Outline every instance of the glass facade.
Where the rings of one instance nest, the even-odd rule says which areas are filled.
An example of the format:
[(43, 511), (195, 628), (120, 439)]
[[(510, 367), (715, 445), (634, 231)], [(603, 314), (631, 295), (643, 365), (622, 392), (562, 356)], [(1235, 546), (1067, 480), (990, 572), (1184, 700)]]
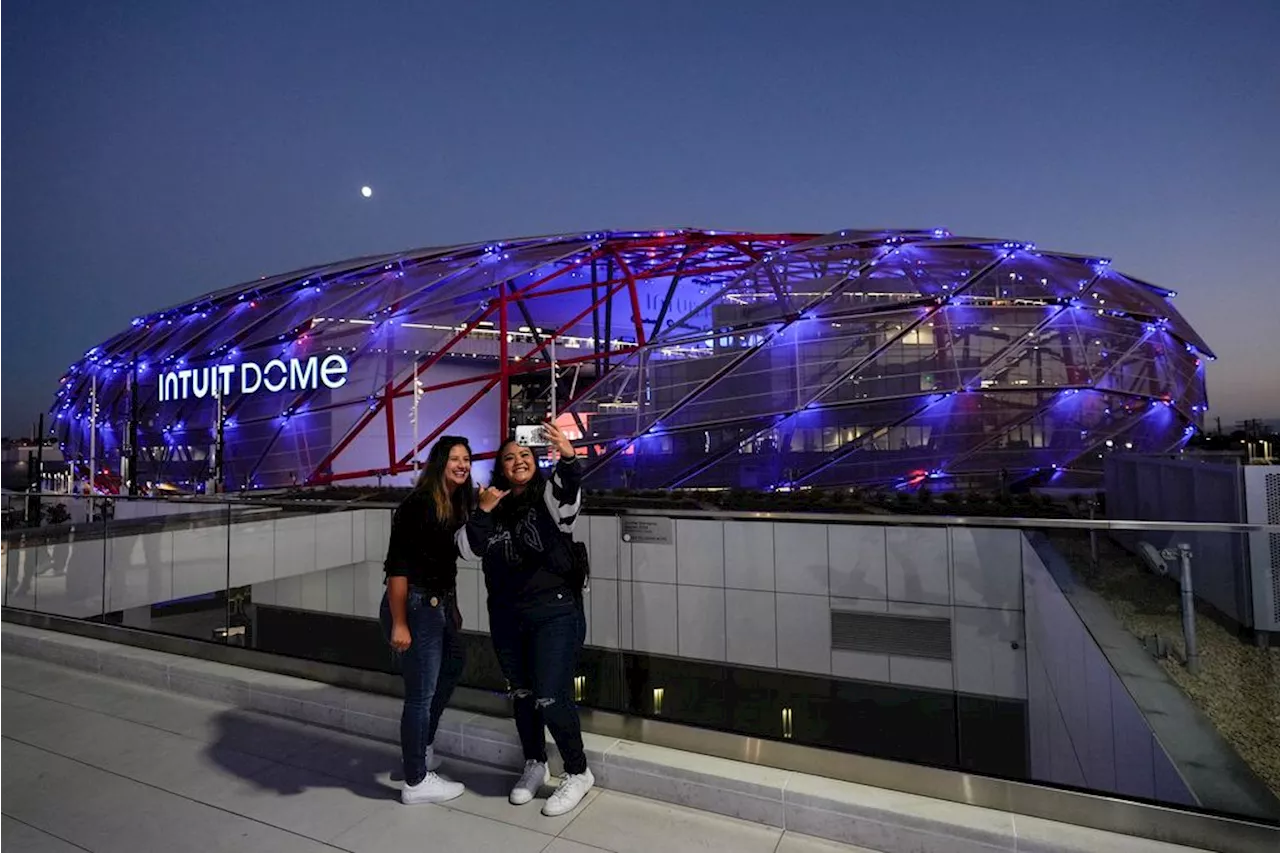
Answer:
[(86, 353), (63, 377), (52, 411), (66, 453), (107, 487), (132, 478), (143, 484), (233, 489), (344, 483), (407, 484), (424, 448), (443, 432), (468, 434), (482, 460), (514, 427), (557, 415), (589, 465), (588, 484), (598, 488), (744, 488), (1082, 483), (1097, 477), (1108, 450), (1167, 452), (1180, 448), (1200, 426), (1206, 406), (1203, 361), (1213, 354), (1172, 305), (1173, 293), (1116, 272), (1105, 259), (1043, 251), (1029, 243), (960, 238), (943, 231), (764, 234), (679, 230), (589, 233), (420, 250), (333, 264), (252, 282), (136, 319), (129, 329)]

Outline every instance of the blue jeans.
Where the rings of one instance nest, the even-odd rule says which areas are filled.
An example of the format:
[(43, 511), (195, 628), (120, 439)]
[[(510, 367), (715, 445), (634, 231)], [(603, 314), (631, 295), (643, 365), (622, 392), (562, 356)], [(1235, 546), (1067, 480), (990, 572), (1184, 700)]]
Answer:
[[(433, 743), (440, 719), (462, 672), (465, 662), (465, 652), (452, 618), (453, 594), (442, 598), (432, 607), (430, 597), (420, 589), (410, 587), (406, 604), (406, 616), (412, 644), (402, 655), (397, 654), (404, 679), (405, 697), (401, 720), (401, 741), (403, 768), (406, 785), (417, 785), (427, 774), (426, 751)], [(385, 592), (380, 607), (380, 621), (384, 637), (389, 643), (392, 625), (388, 598)]]
[(490, 631), (496, 655), (512, 695), (515, 720), (526, 760), (546, 761), (545, 731), (549, 730), (560, 752), (567, 773), (583, 773), (587, 767), (578, 712), (573, 696), (573, 683), (579, 651), (585, 641), (586, 623), (581, 604), (571, 595), (565, 593), (540, 602), (513, 606), (490, 605)]

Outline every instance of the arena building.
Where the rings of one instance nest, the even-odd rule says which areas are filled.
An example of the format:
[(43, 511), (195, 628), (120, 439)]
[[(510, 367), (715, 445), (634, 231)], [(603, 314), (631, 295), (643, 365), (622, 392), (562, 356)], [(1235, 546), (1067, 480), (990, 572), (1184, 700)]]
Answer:
[(51, 414), (66, 456), (102, 484), (232, 490), (349, 483), (407, 485), (430, 444), (441, 434), (467, 434), (479, 459), (491, 458), (501, 437), (552, 414), (571, 432), (595, 488), (742, 488), (1090, 483), (1108, 452), (1175, 452), (1200, 427), (1206, 406), (1203, 362), (1212, 352), (1170, 303), (1174, 293), (1115, 271), (1106, 259), (1041, 250), (1029, 243), (956, 237), (944, 230), (766, 234), (681, 229), (573, 234), (426, 249), (349, 260), (246, 283), (134, 319), (132, 326), (92, 349), (63, 376)]

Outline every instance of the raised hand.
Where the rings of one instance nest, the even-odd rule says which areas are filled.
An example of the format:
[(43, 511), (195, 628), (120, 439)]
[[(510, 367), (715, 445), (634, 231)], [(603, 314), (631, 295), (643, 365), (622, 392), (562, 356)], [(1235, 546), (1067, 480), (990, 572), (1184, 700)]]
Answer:
[(558, 452), (561, 458), (567, 460), (572, 460), (575, 455), (575, 450), (571, 442), (564, 433), (553, 423), (549, 421), (544, 424), (544, 433), (547, 439)]
[(492, 511), (498, 504), (509, 492), (505, 490), (500, 490), (493, 487), (486, 487), (480, 489), (478, 497), (478, 504), (481, 511), (488, 512)]

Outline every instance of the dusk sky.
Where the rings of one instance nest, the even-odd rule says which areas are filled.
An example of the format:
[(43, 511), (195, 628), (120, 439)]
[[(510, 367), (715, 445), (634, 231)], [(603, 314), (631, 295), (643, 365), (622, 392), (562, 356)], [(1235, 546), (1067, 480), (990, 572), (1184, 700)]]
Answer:
[(824, 232), (845, 228), (946, 227), (958, 234), (1029, 240), (1044, 248), (1112, 257), (1117, 269), (1179, 291), (1175, 304), (1220, 356), (1208, 371), (1210, 418), (1280, 417), (1280, 7), (1278, 0), (1125, 0), (1121, 2), (645, 2), (191, 2), (4, 0), (2, 78), (3, 430), (26, 433), (68, 365), (139, 314), (262, 275), (378, 251), (575, 230), (672, 226)]

